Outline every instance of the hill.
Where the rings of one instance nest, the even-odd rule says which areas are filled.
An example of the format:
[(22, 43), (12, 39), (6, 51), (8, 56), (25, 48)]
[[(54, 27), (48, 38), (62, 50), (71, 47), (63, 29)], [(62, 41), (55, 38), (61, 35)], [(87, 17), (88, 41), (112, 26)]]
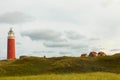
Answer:
[(116, 73), (120, 73), (120, 54), (116, 54), (118, 55), (109, 56), (99, 57), (87, 57), (83, 58), (77, 57), (58, 57), (48, 58), (32, 57), (28, 57), (20, 59), (12, 60), (1, 60), (0, 63), (0, 76), (15, 76), (20, 75), (18, 76), (29, 75), (33, 75), (46, 74), (55, 73), (59, 74), (68, 73), (78, 73), (95, 72), (107, 72)]

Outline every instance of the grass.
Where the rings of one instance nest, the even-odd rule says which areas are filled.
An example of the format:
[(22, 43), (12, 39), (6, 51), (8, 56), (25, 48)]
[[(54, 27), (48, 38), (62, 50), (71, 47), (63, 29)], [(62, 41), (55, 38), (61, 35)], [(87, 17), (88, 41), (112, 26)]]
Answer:
[(97, 57), (88, 57), (84, 58), (76, 57), (59, 57), (47, 58), (33, 57), (29, 57), (20, 59), (12, 60), (1, 60), (0, 63), (0, 74), (1, 78), (3, 76), (27, 76), (32, 75), (49, 74), (62, 74), (77, 73), (75, 74), (79, 73), (83, 73), (98, 72), (107, 72), (116, 73), (120, 73), (120, 54), (118, 54), (113, 56)]
[(67, 74), (45, 74), (33, 76), (24, 76), (20, 77), (22, 76), (8, 77), (1, 77), (0, 80), (120, 80), (120, 74), (110, 73), (98, 72), (94, 72), (96, 73), (83, 73), (79, 74), (75, 73)]

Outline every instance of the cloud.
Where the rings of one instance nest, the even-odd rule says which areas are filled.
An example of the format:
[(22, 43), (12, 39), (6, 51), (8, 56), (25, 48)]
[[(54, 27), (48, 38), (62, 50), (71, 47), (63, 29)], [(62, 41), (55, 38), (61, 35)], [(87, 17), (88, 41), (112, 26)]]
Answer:
[(99, 41), (101, 39), (97, 38), (91, 38), (88, 40), (93, 41)]
[(53, 48), (57, 48), (60, 47), (58, 48), (62, 47), (60, 48), (64, 47), (62, 48), (66, 47), (70, 47), (71, 45), (68, 43), (60, 43), (56, 42), (58, 43), (44, 43), (44, 46)]
[(72, 15), (76, 13), (71, 12), (66, 12), (66, 10), (59, 8), (60, 9), (56, 8), (53, 8), (55, 9), (50, 9), (49, 12), (50, 13), (46, 15), (50, 16), (46, 18), (48, 18), (48, 20), (57, 22), (66, 23), (72, 24), (70, 23), (75, 24), (79, 24), (80, 20), (79, 19), (76, 15)]
[(27, 15), (21, 12), (16, 11), (14, 12), (7, 12), (3, 14), (0, 15), (0, 23), (12, 24), (16, 24), (29, 22), (33, 20), (33, 17)]
[(99, 47), (91, 47), (91, 51), (101, 51), (105, 50), (105, 48)]
[(86, 50), (90, 47), (89, 46), (84, 44), (85, 43), (80, 43), (82, 44), (77, 44), (72, 46), (71, 49), (77, 49)]
[(81, 39), (85, 39), (85, 36), (81, 35), (76, 32), (72, 31), (65, 31), (66, 36), (68, 39), (75, 40)]
[(59, 52), (59, 54), (63, 55), (67, 54), (71, 54), (71, 52)]
[(91, 41), (95, 41), (94, 42), (100, 39), (96, 38), (86, 38), (86, 36), (84, 36), (79, 33), (72, 31), (62, 31), (60, 32), (52, 30), (36, 30), (28, 31), (30, 30), (26, 31), (25, 31), (20, 34), (23, 36), (28, 37), (32, 40), (39, 41), (44, 41), (40, 43), (44, 46), (44, 47), (50, 49), (48, 48), (53, 49), (59, 49), (58, 51), (62, 50), (63, 48), (63, 52), (65, 50), (75, 51), (88, 52), (91, 48), (92, 47), (88, 45), (91, 45)]
[(20, 42), (16, 42), (17, 45), (21, 45), (23, 43)]
[(112, 4), (113, 2), (113, 0), (105, 0), (102, 2), (102, 6), (105, 7), (106, 7)]
[(112, 49), (109, 51), (113, 52), (120, 51), (120, 49)]
[(39, 41), (38, 40), (52, 41), (64, 41), (63, 37), (62, 39), (62, 34), (59, 32), (58, 32), (51, 30), (34, 30), (32, 31), (26, 31), (25, 33), (25, 31), (21, 33), (22, 36), (26, 36), (33, 40)]
[(31, 53), (38, 53), (36, 54), (45, 53), (54, 53), (54, 51), (34, 51)]

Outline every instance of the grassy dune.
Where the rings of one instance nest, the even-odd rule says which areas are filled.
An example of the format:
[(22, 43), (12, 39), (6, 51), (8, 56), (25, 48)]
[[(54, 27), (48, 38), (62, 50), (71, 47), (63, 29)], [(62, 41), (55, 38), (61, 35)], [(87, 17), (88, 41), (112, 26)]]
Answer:
[(96, 73), (86, 73), (78, 74), (74, 73), (70, 74), (48, 74), (33, 76), (29, 76), (15, 77), (1, 77), (0, 80), (120, 80), (120, 74), (108, 73), (98, 72), (94, 72)]
[(120, 73), (120, 54), (112, 56), (98, 57), (88, 57), (84, 58), (76, 57), (59, 57), (47, 58), (31, 57), (24, 58), (20, 59), (12, 60), (4, 60), (0, 61), (0, 76), (27, 76), (32, 75), (49, 74), (62, 74), (79, 73), (83, 73), (100, 72), (107, 72), (116, 73)]

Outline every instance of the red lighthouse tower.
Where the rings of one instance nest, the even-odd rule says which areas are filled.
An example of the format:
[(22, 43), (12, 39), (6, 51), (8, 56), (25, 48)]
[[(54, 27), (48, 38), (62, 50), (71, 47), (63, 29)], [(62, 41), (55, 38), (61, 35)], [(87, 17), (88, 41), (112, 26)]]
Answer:
[(15, 59), (15, 38), (14, 33), (12, 29), (12, 27), (8, 33), (8, 37), (7, 50), (7, 59)]

